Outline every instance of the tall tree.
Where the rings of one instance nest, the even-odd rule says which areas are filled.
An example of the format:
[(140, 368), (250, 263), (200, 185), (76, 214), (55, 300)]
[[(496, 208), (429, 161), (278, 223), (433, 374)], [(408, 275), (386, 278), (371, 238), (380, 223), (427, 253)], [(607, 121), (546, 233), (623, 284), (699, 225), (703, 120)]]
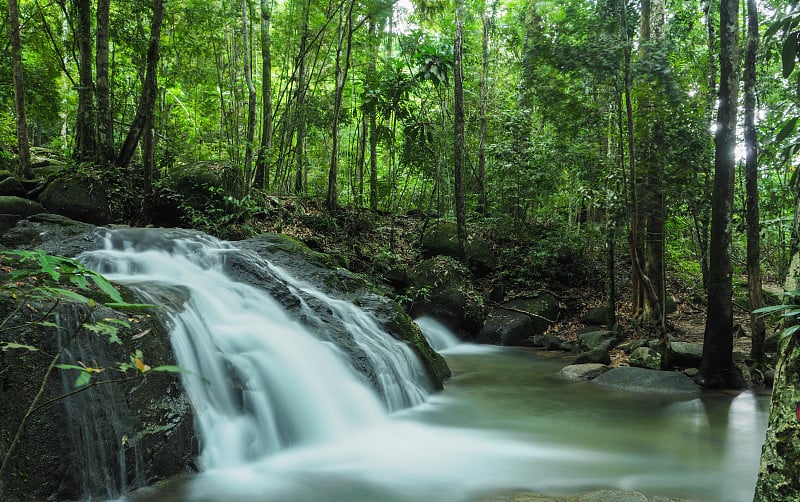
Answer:
[[(756, 102), (756, 61), (758, 50), (759, 27), (756, 0), (747, 0), (747, 39), (743, 77), (744, 93), (744, 138), (746, 155), (745, 164), (747, 243), (747, 270), (750, 306), (751, 312), (763, 306), (761, 264), (760, 266), (761, 228), (759, 218), (758, 172), (758, 137), (755, 124)], [(751, 314), (751, 359), (760, 362), (764, 360), (765, 325), (763, 316)]]
[(32, 178), (30, 149), (27, 124), (25, 98), (25, 89), (22, 60), (22, 48), (19, 17), (19, 8), (17, 0), (8, 0), (8, 12), (10, 29), (12, 69), (14, 88), (14, 105), (16, 116), (18, 158), (17, 175), (27, 178)]
[(293, 124), (295, 131), (295, 170), (294, 193), (298, 195), (303, 193), (304, 189), (305, 163), (305, 140), (307, 127), (305, 114), (307, 83), (307, 68), (306, 57), (309, 34), (309, 22), (310, 0), (299, 0), (301, 4), (301, 21), (299, 47), (295, 65), (296, 77), (296, 84), (294, 100), (295, 112), (293, 118)]
[(256, 121), (257, 95), (253, 80), (251, 61), (251, 55), (249, 9), (248, 0), (242, 0), (241, 6), (241, 10), (244, 70), (245, 78), (248, 94), (248, 108), (246, 128), (245, 157), (244, 156), (243, 168), (245, 179), (245, 192), (248, 192), (252, 186), (254, 173), (252, 169), (253, 145), (255, 137)]
[(260, 0), (261, 21), (260, 25), (261, 31), (262, 95), (262, 124), (260, 144), (256, 161), (256, 173), (254, 183), (254, 187), (269, 189), (269, 182), (272, 158), (273, 111), (272, 100), (272, 66), (271, 43), (271, 27), (272, 13), (271, 0)]
[(465, 155), (464, 95), (463, 86), (462, 56), (463, 48), (463, 11), (464, 7), (463, 0), (456, 0), (455, 7), (455, 27), (453, 57), (454, 93), (454, 176), (455, 204), (458, 242), (461, 253), (465, 260), (469, 260), (467, 253), (466, 212), (465, 205), (464, 180), (463, 174)]
[(720, 70), (719, 101), (715, 133), (715, 162), (709, 266), (708, 298), (702, 360), (696, 380), (706, 388), (740, 388), (743, 384), (741, 376), (733, 362), (732, 267), (731, 260), (733, 201), (735, 166), (736, 127), (739, 86), (738, 0), (719, 0), (720, 22), (720, 47), (719, 64)]
[(78, 102), (75, 127), (76, 135), (74, 152), (73, 157), (79, 161), (95, 160), (96, 148), (96, 124), (94, 98), (94, 88), (91, 35), (92, 31), (91, 16), (91, 0), (73, 0), (77, 20), (74, 34), (78, 48), (79, 54), (78, 69), (79, 73)]
[(486, 172), (486, 152), (487, 134), (489, 55), (489, 40), (494, 17), (495, 5), (493, 0), (490, 6), (485, 5), (481, 18), (482, 24), (481, 53), (481, 64), (479, 82), (479, 113), (480, 129), (479, 136), (477, 186), (478, 198), (477, 213), (487, 215), (488, 206), (485, 182)]
[[(152, 127), (157, 94), (157, 72), (160, 49), (160, 40), (164, 14), (164, 0), (154, 0), (153, 4), (148, 47), (147, 51), (145, 76), (136, 113), (119, 153), (117, 160), (117, 164), (124, 167), (128, 166), (134, 155), (137, 146), (148, 126)], [(149, 182), (154, 174), (153, 167), (145, 165), (144, 175), (146, 182)], [(143, 157), (148, 158), (147, 153)]]
[(110, 10), (111, 0), (98, 0), (96, 15), (96, 88), (97, 110), (97, 160), (102, 166), (114, 160), (114, 140), (113, 113), (111, 107), (111, 93), (109, 73), (110, 17)]

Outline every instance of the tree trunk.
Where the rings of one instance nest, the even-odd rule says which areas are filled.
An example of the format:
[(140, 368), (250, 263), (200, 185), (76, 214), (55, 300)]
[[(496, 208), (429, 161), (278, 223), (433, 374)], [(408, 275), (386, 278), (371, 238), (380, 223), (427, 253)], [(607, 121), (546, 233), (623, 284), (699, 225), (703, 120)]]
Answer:
[(732, 270), (731, 257), (734, 176), (735, 170), (736, 121), (739, 85), (738, 0), (720, 0), (720, 69), (719, 104), (715, 135), (715, 168), (711, 232), (707, 313), (702, 361), (697, 378), (698, 383), (708, 388), (740, 388), (743, 384), (741, 376), (733, 362)]
[[(352, 24), (353, 10), (356, 2), (351, 0), (345, 17), (340, 11), (339, 35), (336, 54), (335, 83), (334, 105), (332, 121), (332, 148), (328, 182), (327, 203), (329, 209), (335, 209), (338, 205), (338, 189), (337, 185), (339, 148), (339, 125), (344, 88), (349, 68), (352, 49), (352, 40), (354, 29)], [(342, 67), (341, 54), (346, 42), (344, 62)]]
[[(745, 169), (747, 238), (747, 268), (750, 306), (751, 312), (763, 307), (762, 286), (762, 277), (760, 263), (760, 232), (758, 186), (758, 138), (755, 123), (756, 101), (756, 63), (759, 33), (756, 0), (747, 0), (747, 27), (748, 31), (743, 80), (745, 93), (744, 100), (744, 137), (746, 152)], [(751, 360), (761, 363), (765, 358), (764, 350), (765, 326), (763, 316), (751, 314)]]
[(96, 154), (96, 125), (94, 99), (94, 84), (92, 70), (91, 19), (91, 0), (74, 0), (75, 12), (77, 19), (75, 37), (79, 52), (79, 61), (78, 68), (79, 72), (78, 103), (76, 114), (76, 132), (75, 147), (73, 157), (79, 161), (86, 161), (95, 160)]
[[(378, 209), (378, 177), (377, 154), (378, 137), (377, 124), (377, 107), (372, 103), (368, 108), (370, 163), (370, 179), (369, 183), (370, 195), (370, 210), (375, 211)], [(375, 58), (371, 57), (368, 61), (367, 71), (368, 77), (368, 81), (373, 84), (377, 81), (377, 73), (376, 69)], [(369, 29), (370, 39), (373, 43), (378, 40), (378, 28), (374, 21), (370, 20)], [(377, 47), (372, 45), (373, 54), (377, 52)]]
[(455, 13), (454, 58), (453, 62), (454, 70), (454, 175), (455, 202), (458, 242), (462, 258), (468, 263), (465, 201), (463, 174), (465, 151), (464, 103), (463, 88), (462, 59), (463, 11), (463, 0), (456, 0)]
[[(141, 137), (146, 127), (148, 119), (152, 121), (157, 93), (157, 71), (160, 43), (160, 36), (164, 12), (164, 0), (153, 0), (153, 15), (151, 22), (149, 42), (146, 63), (146, 70), (139, 103), (136, 114), (121, 148), (117, 161), (118, 165), (125, 167), (129, 165)], [(145, 179), (152, 179), (152, 173), (145, 173)]]
[(273, 121), (271, 78), (272, 67), (271, 52), (271, 0), (261, 0), (260, 4), (261, 14), (261, 48), (262, 70), (262, 133), (256, 163), (256, 171), (254, 183), (255, 187), (269, 190), (271, 169)]
[(478, 205), (476, 209), (478, 213), (485, 216), (488, 210), (488, 204), (485, 183), (486, 161), (487, 122), (488, 108), (488, 75), (489, 53), (488, 49), (490, 32), (493, 18), (494, 4), (492, 4), (491, 12), (484, 12), (482, 16), (481, 64), (479, 87), (480, 98), (479, 99), (480, 133), (478, 153), (478, 174), (477, 179)]
[(96, 45), (96, 86), (97, 108), (97, 144), (98, 150), (97, 160), (100, 165), (106, 165), (114, 160), (114, 141), (113, 114), (111, 108), (109, 68), (109, 21), (111, 0), (98, 0), (96, 16), (97, 22)]
[(19, 8), (17, 0), (9, 0), (8, 3), (11, 44), (11, 53), (14, 90), (14, 104), (16, 116), (17, 136), (18, 161), (16, 174), (21, 177), (32, 178), (30, 151), (26, 114), (24, 76), (21, 56), (22, 50), (19, 17)]
[(242, 0), (242, 30), (244, 69), (245, 77), (248, 93), (248, 111), (246, 129), (246, 134), (245, 155), (243, 164), (244, 178), (244, 186), (243, 195), (249, 193), (253, 183), (253, 176), (254, 174), (252, 169), (253, 147), (255, 135), (257, 98), (256, 89), (253, 83), (251, 62), (251, 47), (249, 33), (250, 26), (249, 17), (249, 6), (247, 0)]
[(306, 56), (309, 33), (309, 18), (310, 0), (300, 0), (302, 4), (300, 40), (298, 54), (296, 61), (297, 83), (295, 98), (294, 126), (296, 131), (295, 154), (295, 172), (294, 193), (299, 196), (304, 190), (304, 162), (306, 123), (304, 110), (307, 85), (306, 84)]

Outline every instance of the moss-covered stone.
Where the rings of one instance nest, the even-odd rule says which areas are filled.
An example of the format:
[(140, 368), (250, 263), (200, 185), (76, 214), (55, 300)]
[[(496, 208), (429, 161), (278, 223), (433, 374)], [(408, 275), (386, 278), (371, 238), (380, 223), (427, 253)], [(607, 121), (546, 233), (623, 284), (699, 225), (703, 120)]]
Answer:
[(0, 197), (0, 214), (8, 214), (20, 216), (22, 218), (36, 214), (46, 212), (44, 207), (40, 204), (34, 201), (16, 196), (6, 195)]
[(70, 173), (52, 180), (39, 197), (39, 202), (50, 212), (65, 216), (79, 221), (100, 225), (123, 221), (125, 214), (121, 198), (107, 190), (103, 183), (99, 183), (96, 179), (76, 173)]
[[(455, 223), (438, 221), (422, 235), (421, 245), (424, 255), (428, 257), (440, 255), (463, 259), (462, 253), (458, 242), (457, 227)], [(487, 273), (496, 267), (497, 260), (488, 241), (476, 235), (470, 235), (468, 238), (466, 251), (469, 257), (468, 261), (470, 269), (480, 275)]]

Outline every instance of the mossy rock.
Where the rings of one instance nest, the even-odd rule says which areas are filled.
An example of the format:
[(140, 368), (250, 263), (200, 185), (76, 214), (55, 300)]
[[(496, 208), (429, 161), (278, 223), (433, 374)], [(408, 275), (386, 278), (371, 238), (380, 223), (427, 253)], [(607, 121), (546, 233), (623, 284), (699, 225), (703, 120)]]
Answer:
[(209, 161), (180, 166), (170, 172), (168, 176), (164, 179), (165, 185), (171, 189), (178, 195), (180, 203), (199, 210), (209, 207), (224, 208), (224, 198), (227, 196), (240, 197), (243, 188), (241, 171), (227, 162), (213, 162)]
[(26, 189), (20, 180), (12, 176), (8, 176), (0, 179), (0, 196), (13, 196), (24, 197), (26, 194)]
[(486, 312), (481, 295), (477, 292), (472, 284), (469, 271), (453, 257), (439, 256), (423, 261), (409, 271), (409, 288), (405, 291), (411, 302), (411, 313), (413, 317), (433, 316), (456, 330), (465, 332), (468, 338), (473, 338), (478, 334), (486, 316)]
[(0, 244), (11, 248), (28, 249), (41, 249), (48, 253), (61, 256), (73, 257), (84, 251), (95, 249), (100, 246), (102, 241), (95, 226), (90, 224), (73, 220), (64, 216), (46, 213), (39, 213), (31, 216), (20, 221), (13, 227), (0, 236)]
[(78, 173), (72, 173), (58, 177), (51, 181), (39, 197), (39, 202), (50, 212), (65, 216), (72, 219), (97, 225), (103, 225), (123, 221), (125, 214), (123, 204), (119, 197), (107, 191), (103, 183)]
[(24, 218), (32, 215), (46, 212), (45, 208), (37, 202), (27, 199), (10, 195), (0, 196), (0, 214), (5, 214), (16, 215)]
[[(437, 222), (422, 235), (421, 245), (423, 253), (427, 258), (439, 255), (448, 256), (455, 258), (463, 258), (458, 241), (457, 227), (455, 223), (449, 222)], [(497, 264), (497, 260), (488, 241), (472, 234), (468, 236), (467, 247), (468, 261), (471, 270), (479, 275), (484, 275), (494, 269)]]

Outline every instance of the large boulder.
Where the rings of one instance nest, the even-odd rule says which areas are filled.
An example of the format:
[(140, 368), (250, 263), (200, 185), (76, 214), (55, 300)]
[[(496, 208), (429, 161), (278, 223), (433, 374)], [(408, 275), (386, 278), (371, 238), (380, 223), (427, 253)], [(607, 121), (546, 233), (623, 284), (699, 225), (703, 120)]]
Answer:
[(616, 343), (617, 339), (616, 335), (612, 332), (606, 330), (588, 329), (585, 331), (578, 333), (577, 338), (579, 350), (585, 352), (600, 348), (608, 350)]
[(692, 399), (701, 397), (701, 390), (691, 379), (681, 373), (669, 371), (660, 371), (624, 366), (619, 366), (595, 378), (592, 382), (627, 391), (646, 393), (680, 399)]
[[(423, 234), (421, 241), (421, 246), (423, 253), (427, 258), (439, 255), (449, 256), (455, 258), (463, 258), (459, 245), (456, 224), (452, 222), (440, 222), (436, 223)], [(496, 268), (497, 260), (488, 241), (476, 235), (469, 235), (467, 242), (467, 253), (469, 257), (470, 268), (479, 275), (483, 275)]]
[[(94, 376), (98, 381), (119, 379), (124, 375), (115, 369), (119, 363), (128, 363), (132, 354), (141, 350), (144, 362), (152, 367), (175, 364), (167, 332), (157, 316), (128, 314), (102, 307), (91, 313), (84, 304), (61, 299), (57, 308), (59, 329), (36, 324), (41, 314), (49, 308), (49, 302), (28, 304), (34, 308), (16, 309), (16, 301), (4, 294), (0, 299), (0, 316), (14, 329), (0, 332), (0, 340), (33, 347), (39, 350), (10, 349), (0, 353), (0, 449), (5, 452), (40, 386), (44, 382), (40, 406), (30, 416), (20, 442), (12, 453), (9, 468), (0, 483), (0, 500), (77, 500), (90, 495), (94, 498), (116, 498), (126, 490), (193, 470), (197, 449), (192, 412), (178, 375), (173, 373), (151, 373), (146, 380), (135, 377), (135, 369), (125, 373), (132, 379), (94, 386), (71, 396), (79, 371), (57, 368), (47, 377), (52, 356), (63, 350), (59, 363), (105, 368), (104, 372)], [(125, 319), (131, 327), (120, 326), (119, 344), (110, 343), (107, 335), (92, 332), (80, 327), (90, 313), (93, 319)]]
[(106, 184), (89, 176), (83, 176), (76, 173), (71, 173), (58, 177), (50, 182), (39, 197), (39, 202), (50, 212), (65, 216), (80, 221), (98, 225), (102, 225), (122, 221), (125, 217), (125, 209), (122, 196), (109, 189)]
[(42, 249), (47, 253), (60, 256), (73, 257), (84, 251), (96, 249), (102, 245), (102, 238), (94, 225), (73, 220), (64, 216), (44, 213), (33, 215), (20, 221), (13, 227), (0, 235), (0, 244), (10, 248), (29, 249)]
[(533, 338), (544, 334), (550, 325), (555, 322), (560, 312), (559, 302), (553, 294), (548, 292), (542, 292), (535, 296), (515, 299), (504, 303), (494, 309), (479, 332), (477, 340), (480, 343), (486, 343), (509, 346), (534, 344)]
[(571, 380), (590, 380), (610, 370), (612, 368), (608, 365), (597, 363), (587, 363), (585, 364), (572, 364), (561, 369), (558, 373), (558, 375)]
[(413, 317), (431, 316), (439, 320), (455, 331), (463, 332), (470, 339), (474, 339), (481, 327), (486, 316), (482, 297), (472, 284), (469, 271), (455, 259), (443, 256), (436, 256), (419, 263), (409, 271), (409, 286), (405, 293), (411, 302), (411, 313)]
[(661, 354), (657, 351), (649, 347), (639, 347), (630, 354), (629, 361), (630, 366), (656, 370), (661, 368)]
[(675, 367), (686, 368), (699, 367), (702, 357), (703, 349), (702, 345), (688, 342), (673, 341), (670, 344), (672, 355), (672, 361)]

